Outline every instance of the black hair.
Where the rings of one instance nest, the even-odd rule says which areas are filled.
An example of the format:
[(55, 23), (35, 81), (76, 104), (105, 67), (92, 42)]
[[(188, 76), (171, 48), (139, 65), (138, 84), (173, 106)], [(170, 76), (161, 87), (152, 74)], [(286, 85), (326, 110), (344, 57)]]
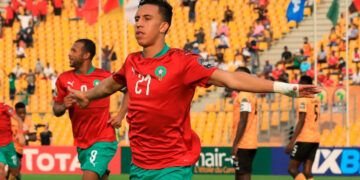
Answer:
[(310, 76), (304, 75), (302, 76), (301, 77), (299, 83), (300, 84), (309, 84), (307, 85), (313, 84), (313, 80)]
[(83, 51), (88, 52), (90, 53), (90, 57), (88, 57), (92, 60), (96, 53), (96, 46), (95, 44), (92, 40), (88, 39), (79, 39), (74, 43), (82, 43), (83, 45)]
[(19, 102), (15, 104), (15, 109), (18, 110), (16, 109), (21, 109), (26, 107), (24, 103), (23, 102)]
[(239, 67), (234, 71), (239, 72), (244, 72), (248, 74), (251, 74), (250, 70), (246, 67)]
[(140, 7), (147, 4), (154, 5), (158, 6), (159, 8), (160, 13), (165, 21), (169, 24), (169, 28), (171, 25), (172, 21), (173, 11), (172, 13), (173, 7), (166, 1), (168, 0), (141, 0), (138, 7)]

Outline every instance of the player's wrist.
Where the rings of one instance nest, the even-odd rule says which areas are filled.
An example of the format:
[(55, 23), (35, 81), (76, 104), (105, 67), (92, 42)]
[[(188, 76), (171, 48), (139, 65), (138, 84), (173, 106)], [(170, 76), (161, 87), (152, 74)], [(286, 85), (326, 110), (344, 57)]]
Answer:
[(273, 84), (273, 91), (276, 93), (278, 93), (286, 95), (292, 97), (298, 97), (299, 95), (299, 85), (297, 84), (292, 84), (286, 83), (275, 81)]

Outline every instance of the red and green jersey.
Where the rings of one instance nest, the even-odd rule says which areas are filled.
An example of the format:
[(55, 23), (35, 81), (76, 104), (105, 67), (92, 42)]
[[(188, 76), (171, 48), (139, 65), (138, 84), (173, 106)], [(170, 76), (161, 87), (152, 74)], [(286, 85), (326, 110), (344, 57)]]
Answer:
[(15, 111), (9, 106), (3, 103), (0, 103), (0, 146), (5, 146), (12, 142), (13, 137), (12, 136), (11, 121), (11, 117), (15, 115)]
[(190, 112), (191, 102), (197, 86), (207, 86), (207, 83), (215, 68), (207, 68), (202, 65), (200, 57), (194, 54), (188, 53), (178, 49), (170, 49), (165, 54), (155, 58), (144, 58), (141, 52), (130, 54), (127, 58), (123, 66), (118, 72), (113, 75), (114, 80), (120, 84), (126, 84), (129, 95), (129, 99), (127, 119), (129, 124), (129, 136), (132, 155), (132, 162), (137, 166), (146, 169), (160, 169), (168, 167), (183, 166), (189, 166), (195, 164), (199, 157), (200, 153), (200, 141), (198, 136), (192, 131), (190, 123)]
[[(96, 142), (111, 142), (116, 140), (114, 129), (111, 125), (107, 123), (110, 117), (109, 109), (110, 99), (109, 97), (97, 100), (91, 102), (87, 108), (81, 108), (75, 104), (69, 109), (69, 116), (71, 120), (74, 139), (76, 146), (84, 149), (89, 147)], [(55, 102), (62, 103), (64, 98), (69, 93), (67, 88), (70, 87), (75, 90), (86, 91), (94, 87), (100, 83), (100, 81), (112, 75), (108, 72), (100, 69), (93, 69), (93, 71), (85, 75), (78, 74), (73, 70), (62, 73), (58, 78), (56, 83), (57, 91), (57, 97), (55, 97)]]

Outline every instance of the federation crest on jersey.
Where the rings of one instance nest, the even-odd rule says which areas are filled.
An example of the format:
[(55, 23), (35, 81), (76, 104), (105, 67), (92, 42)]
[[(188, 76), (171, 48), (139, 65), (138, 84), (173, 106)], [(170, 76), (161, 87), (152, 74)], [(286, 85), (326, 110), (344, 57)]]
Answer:
[(93, 85), (94, 87), (100, 84), (100, 80), (97, 79), (93, 81)]
[(160, 80), (161, 81), (167, 73), (167, 69), (163, 66), (158, 66), (155, 70), (155, 75), (157, 76), (158, 80)]

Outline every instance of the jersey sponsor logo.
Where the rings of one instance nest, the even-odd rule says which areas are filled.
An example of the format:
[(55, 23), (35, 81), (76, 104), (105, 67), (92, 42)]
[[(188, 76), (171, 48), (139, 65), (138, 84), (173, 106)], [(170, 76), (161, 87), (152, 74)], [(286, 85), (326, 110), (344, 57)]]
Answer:
[(305, 110), (305, 106), (306, 108), (305, 103), (301, 103), (299, 108), (302, 110)]
[(167, 69), (163, 66), (158, 66), (155, 70), (155, 74), (158, 78), (159, 81), (160, 79), (160, 82), (167, 73)]
[(94, 87), (100, 84), (100, 80), (97, 79), (93, 81), (93, 85)]
[(68, 81), (67, 84), (73, 87), (74, 85), (74, 81)]

